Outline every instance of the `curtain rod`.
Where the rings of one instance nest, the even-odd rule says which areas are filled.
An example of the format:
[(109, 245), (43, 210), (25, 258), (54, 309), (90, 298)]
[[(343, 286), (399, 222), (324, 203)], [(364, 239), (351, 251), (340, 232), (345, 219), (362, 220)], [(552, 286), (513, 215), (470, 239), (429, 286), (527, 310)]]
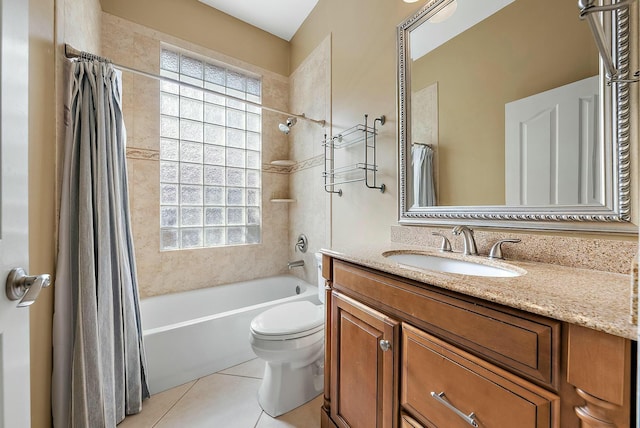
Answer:
[(74, 48), (68, 44), (65, 44), (65, 56), (69, 59), (79, 58), (92, 59), (111, 63), (115, 68), (126, 71), (153, 79), (177, 84), (208, 93), (223, 97), (227, 99), (244, 103), (269, 111), (287, 116), (293, 117), (315, 123), (323, 127), (326, 125), (326, 121), (307, 118), (304, 113), (300, 114), (294, 114), (236, 97), (223, 93), (164, 76), (147, 72), (126, 66), (114, 63), (109, 59), (86, 52), (81, 51)]

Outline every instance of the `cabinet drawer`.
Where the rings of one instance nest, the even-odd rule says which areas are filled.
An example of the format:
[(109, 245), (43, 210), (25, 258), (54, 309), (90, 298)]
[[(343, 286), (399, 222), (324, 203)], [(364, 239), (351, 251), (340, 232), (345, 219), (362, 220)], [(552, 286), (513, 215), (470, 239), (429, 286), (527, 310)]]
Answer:
[(422, 284), (416, 284), (376, 273), (335, 260), (333, 271), (333, 287), (348, 294), (354, 293), (358, 299), (398, 317), (463, 348), (479, 354), (493, 362), (522, 374), (533, 380), (555, 387), (557, 379), (555, 375), (560, 324), (556, 321), (520, 312), (470, 298), (461, 298), (452, 293)]
[[(521, 428), (544, 428), (559, 427), (559, 400), (557, 396), (545, 390), (438, 339), (407, 324), (402, 324), (402, 343), (401, 405), (428, 427), (453, 428), (468, 428), (472, 423), (463, 418), (473, 413), (479, 427), (490, 428), (516, 427)], [(459, 414), (454, 409), (458, 409)]]

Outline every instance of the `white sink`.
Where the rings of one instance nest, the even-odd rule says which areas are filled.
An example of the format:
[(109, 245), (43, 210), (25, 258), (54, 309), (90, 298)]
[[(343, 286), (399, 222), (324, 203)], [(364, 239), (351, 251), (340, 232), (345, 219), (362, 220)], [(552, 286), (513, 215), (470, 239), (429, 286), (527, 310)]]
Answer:
[(499, 267), (482, 264), (474, 262), (423, 254), (390, 252), (382, 254), (383, 256), (400, 264), (420, 268), (436, 271), (476, 276), (493, 277), (516, 277), (522, 275), (520, 272)]

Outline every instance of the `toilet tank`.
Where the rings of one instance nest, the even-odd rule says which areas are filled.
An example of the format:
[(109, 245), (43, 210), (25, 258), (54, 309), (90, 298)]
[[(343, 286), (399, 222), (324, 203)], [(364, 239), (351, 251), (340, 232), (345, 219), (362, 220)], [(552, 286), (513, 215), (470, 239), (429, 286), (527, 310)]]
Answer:
[(321, 303), (325, 303), (325, 281), (322, 275), (322, 253), (315, 253), (316, 262), (317, 266), (317, 277), (318, 297)]

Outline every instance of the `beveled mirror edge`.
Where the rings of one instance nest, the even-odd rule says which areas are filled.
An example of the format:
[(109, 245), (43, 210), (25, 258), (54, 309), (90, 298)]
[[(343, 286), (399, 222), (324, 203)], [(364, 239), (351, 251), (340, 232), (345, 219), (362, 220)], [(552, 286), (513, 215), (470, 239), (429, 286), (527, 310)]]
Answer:
[[(552, 206), (542, 209), (535, 207), (481, 206), (453, 206), (408, 208), (406, 179), (407, 175), (407, 150), (406, 139), (410, 113), (406, 107), (410, 102), (410, 95), (407, 91), (407, 84), (410, 80), (410, 71), (407, 66), (408, 48), (407, 38), (410, 30), (426, 20), (452, 0), (431, 0), (397, 26), (398, 127), (399, 197), (399, 223), (405, 225), (447, 225), (463, 223), (476, 226), (544, 230), (586, 231), (595, 232), (637, 234), (638, 228), (632, 215), (631, 130), (632, 125), (630, 83), (622, 82), (611, 85), (608, 91), (608, 101), (604, 98), (605, 116), (609, 119), (611, 130), (605, 133), (605, 142), (608, 146), (612, 162), (608, 166), (612, 173), (613, 182), (607, 185), (606, 206)], [(612, 40), (612, 51), (622, 73), (629, 74), (630, 58), (630, 17), (629, 8), (622, 8), (611, 14), (611, 25), (614, 29)], [(612, 136), (617, 144), (617, 150), (611, 150)], [(576, 15), (579, 12), (576, 1)], [(637, 2), (630, 7), (637, 7)]]

